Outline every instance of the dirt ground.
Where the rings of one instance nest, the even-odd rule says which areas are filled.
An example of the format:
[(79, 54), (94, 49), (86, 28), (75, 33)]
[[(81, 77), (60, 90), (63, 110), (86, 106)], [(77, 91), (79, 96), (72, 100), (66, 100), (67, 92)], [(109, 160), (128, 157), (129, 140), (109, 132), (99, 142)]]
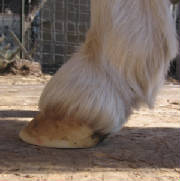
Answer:
[(154, 110), (150, 110), (146, 108), (134, 112), (129, 121), (119, 133), (111, 137), (101, 144), (94, 148), (88, 149), (77, 149), (73, 150), (67, 149), (56, 149), (42, 148), (24, 143), (18, 137), (18, 131), (38, 112), (37, 105), (40, 94), (43, 88), (50, 77), (46, 76), (42, 77), (34, 77), (30, 76), (26, 77), (16, 76), (0, 76), (0, 181), (81, 181), (176, 181), (180, 180), (180, 89), (180, 85), (177, 83), (167, 82), (158, 96)]

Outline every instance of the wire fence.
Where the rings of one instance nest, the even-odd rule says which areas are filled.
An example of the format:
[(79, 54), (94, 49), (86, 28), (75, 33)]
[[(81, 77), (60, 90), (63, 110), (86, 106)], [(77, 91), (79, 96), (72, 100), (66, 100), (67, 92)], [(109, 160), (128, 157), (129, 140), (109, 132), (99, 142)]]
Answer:
[[(9, 55), (14, 54), (14, 52), (18, 52), (19, 45), (15, 39), (9, 31), (13, 32), (17, 38), (21, 41), (25, 49), (22, 54), (26, 54), (26, 50), (34, 61), (40, 62), (45, 72), (49, 72), (50, 71), (55, 72), (62, 64), (68, 60), (71, 55), (79, 45), (85, 38), (85, 34), (89, 28), (90, 18), (90, 0), (0, 0), (0, 53), (4, 52)], [(170, 10), (177, 24), (177, 30), (179, 27), (179, 6), (171, 6)], [(173, 62), (171, 66), (170, 74), (173, 74), (176, 70), (176, 63)], [(20, 49), (22, 52), (22, 47)]]
[[(1, 0), (0, 3), (0, 30), (1, 44), (0, 48), (2, 49), (5, 46), (9, 45), (10, 49), (12, 49), (16, 46), (10, 35), (9, 37), (8, 30), (11, 29), (19, 38), (20, 36), (20, 15), (19, 13), (20, 9), (20, 5), (18, 2), (18, 0), (17, 1), (13, 3), (10, 1), (5, 0)], [(4, 41), (1, 40), (4, 39)]]

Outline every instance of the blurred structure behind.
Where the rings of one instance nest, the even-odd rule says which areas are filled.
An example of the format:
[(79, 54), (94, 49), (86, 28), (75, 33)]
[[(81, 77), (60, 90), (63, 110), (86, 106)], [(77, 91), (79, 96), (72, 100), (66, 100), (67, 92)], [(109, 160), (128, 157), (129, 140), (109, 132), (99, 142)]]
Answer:
[[(12, 30), (21, 42), (23, 37), (23, 44), (27, 51), (32, 53), (33, 60), (40, 62), (42, 66), (44, 72), (54, 73), (71, 55), (79, 45), (85, 38), (85, 34), (89, 26), (90, 14), (90, 0), (0, 0), (0, 47), (0, 51), (4, 47), (8, 45), (10, 51), (14, 51), (18, 46), (12, 37), (8, 30)], [(22, 14), (22, 7), (24, 7), (24, 14)], [(4, 37), (5, 41), (1, 41)]]
[[(17, 51), (17, 49), (19, 46), (12, 36), (9, 32), (10, 29), (19, 39), (22, 43), (25, 48), (30, 54), (33, 60), (39, 62), (42, 66), (43, 72), (54, 73), (63, 63), (67, 61), (75, 50), (85, 38), (85, 34), (89, 28), (90, 20), (90, 0), (0, 0), (0, 51), (3, 50), (4, 51), (8, 46), (8, 55)], [(179, 55), (171, 64), (169, 75), (180, 79), (180, 60)], [(179, 32), (179, 5), (176, 4), (171, 6), (170, 10), (172, 14), (177, 25), (178, 34)]]

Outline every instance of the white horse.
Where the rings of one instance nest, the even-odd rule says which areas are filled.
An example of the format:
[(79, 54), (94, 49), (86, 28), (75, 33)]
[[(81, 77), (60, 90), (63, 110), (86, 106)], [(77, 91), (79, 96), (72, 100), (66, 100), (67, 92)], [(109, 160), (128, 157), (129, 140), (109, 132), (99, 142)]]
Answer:
[(168, 69), (170, 61), (177, 55), (177, 43), (175, 26), (170, 13), (169, 6), (169, 0), (91, 0), (91, 26), (87, 34), (85, 42), (66, 64), (64, 64), (46, 86), (41, 96), (39, 103), (40, 112), (20, 133), (20, 138), (28, 143), (43, 146), (61, 148), (85, 148), (94, 146), (101, 141), (108, 135), (119, 131), (127, 120), (133, 109), (137, 109), (141, 105), (146, 104), (152, 108), (159, 87), (163, 84), (165, 75)]

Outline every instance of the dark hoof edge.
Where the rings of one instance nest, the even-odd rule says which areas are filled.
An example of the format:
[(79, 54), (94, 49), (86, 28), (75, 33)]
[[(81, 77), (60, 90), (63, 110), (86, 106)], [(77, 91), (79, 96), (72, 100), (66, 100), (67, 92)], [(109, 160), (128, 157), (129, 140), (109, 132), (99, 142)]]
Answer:
[(99, 140), (97, 144), (97, 145), (104, 141), (109, 135), (110, 134), (104, 134), (99, 132), (95, 132), (91, 137), (93, 138), (91, 139), (98, 139)]

